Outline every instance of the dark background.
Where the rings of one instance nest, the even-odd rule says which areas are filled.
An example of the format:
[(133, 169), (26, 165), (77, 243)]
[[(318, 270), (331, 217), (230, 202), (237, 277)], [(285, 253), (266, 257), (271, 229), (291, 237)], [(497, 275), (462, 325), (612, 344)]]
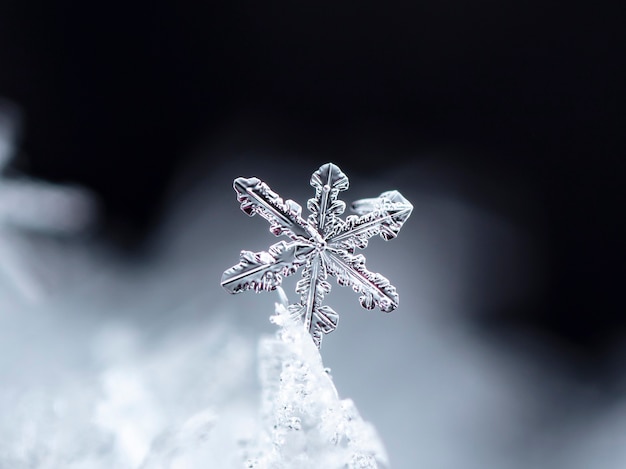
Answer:
[[(546, 288), (514, 309), (476, 316), (476, 323), (498, 335), (512, 329), (542, 334), (564, 349), (578, 372), (603, 380), (611, 349), (623, 338), (625, 330), (623, 229), (625, 152), (623, 117), (626, 72), (623, 23), (617, 7), (587, 3), (461, 1), (357, 2), (284, 1), (280, 2), (32, 2), (0, 0), (0, 94), (18, 103), (25, 113), (20, 153), (12, 168), (51, 181), (78, 182), (99, 193), (105, 210), (104, 238), (128, 250), (138, 249), (157, 223), (174, 174), (199, 155), (197, 148), (219, 141), (232, 121), (243, 122), (236, 134), (242, 146), (294, 153), (293, 163), (315, 168), (323, 159), (349, 166), (351, 174), (372, 175), (379, 171), (382, 159), (408, 165), (426, 155), (446, 153), (445, 165), (525, 189), (517, 202), (487, 188), (469, 187), (462, 196), (516, 220), (543, 245)], [(533, 205), (525, 204), (527, 194), (532, 194)]]

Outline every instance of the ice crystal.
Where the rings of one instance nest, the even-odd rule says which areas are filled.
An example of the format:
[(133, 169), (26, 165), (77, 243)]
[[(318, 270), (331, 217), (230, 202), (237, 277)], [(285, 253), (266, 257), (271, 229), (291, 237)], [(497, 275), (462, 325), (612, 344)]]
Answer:
[(388, 465), (385, 449), (372, 425), (362, 420), (352, 400), (348, 399), (340, 400), (328, 370), (324, 368), (320, 354), (309, 336), (284, 306), (276, 304), (276, 315), (270, 319), (281, 326), (276, 338), (263, 339), (259, 344), (259, 370), (262, 392), (260, 435), (245, 446), (244, 455), (247, 468), (300, 469), (327, 468), (372, 469)]
[(302, 218), (302, 206), (291, 200), (285, 201), (266, 184), (257, 178), (238, 178), (233, 182), (242, 211), (251, 216), (257, 214), (270, 222), (270, 230), (275, 236), (286, 235), (291, 241), (281, 241), (260, 252), (241, 251), (239, 263), (224, 272), (221, 283), (229, 293), (238, 293), (245, 290), (268, 291), (276, 289), (282, 283), (282, 278), (293, 274), (302, 266), (302, 278), (297, 284), (296, 293), (300, 294), (300, 301), (289, 306), (290, 314), (301, 319), (319, 348), (323, 334), (331, 332), (337, 327), (338, 315), (334, 310), (322, 303), (331, 286), (327, 279), (329, 275), (335, 277), (340, 285), (352, 287), (360, 295), (360, 304), (367, 309), (378, 307), (387, 313), (398, 307), (398, 294), (387, 278), (378, 273), (370, 272), (365, 266), (365, 257), (355, 251), (366, 247), (369, 238), (378, 235), (385, 240), (394, 239), (412, 211), (412, 205), (397, 191), (386, 191), (376, 198), (359, 200), (351, 204), (355, 213), (344, 220), (340, 218), (347, 204), (338, 199), (339, 192), (348, 189), (349, 179), (335, 164), (326, 163), (313, 173), (310, 183), (315, 190), (315, 196), (308, 201), (307, 208), (311, 213), (308, 219)]

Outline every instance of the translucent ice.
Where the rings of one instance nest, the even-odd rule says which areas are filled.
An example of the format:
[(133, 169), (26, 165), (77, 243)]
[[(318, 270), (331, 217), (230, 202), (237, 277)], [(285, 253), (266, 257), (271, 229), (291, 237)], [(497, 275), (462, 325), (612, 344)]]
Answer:
[(301, 215), (302, 207), (292, 200), (285, 201), (266, 184), (257, 178), (238, 178), (233, 182), (242, 210), (250, 216), (258, 214), (270, 222), (270, 231), (277, 236), (284, 235), (290, 238), (290, 242), (281, 241), (260, 252), (242, 251), (239, 263), (224, 272), (221, 284), (230, 294), (248, 290), (274, 290), (281, 284), (283, 276), (293, 275), (302, 265), (302, 278), (297, 284), (296, 291), (300, 296), (300, 301), (289, 306), (290, 313), (301, 320), (319, 348), (323, 335), (337, 328), (338, 315), (334, 310), (322, 303), (325, 295), (330, 292), (331, 287), (327, 279), (329, 275), (335, 277), (340, 286), (348, 286), (361, 295), (360, 304), (368, 310), (377, 307), (386, 312), (394, 310), (398, 304), (398, 294), (387, 278), (366, 268), (364, 255), (354, 253), (357, 248), (366, 248), (369, 238), (378, 235), (385, 240), (395, 238), (414, 207), (397, 191), (387, 191), (376, 198), (357, 201), (352, 205), (356, 214), (342, 220), (339, 216), (345, 211), (345, 203), (338, 199), (338, 194), (349, 187), (349, 179), (335, 164), (326, 163), (313, 173), (310, 184), (315, 190), (315, 197), (309, 199), (307, 207), (312, 214), (305, 220)]

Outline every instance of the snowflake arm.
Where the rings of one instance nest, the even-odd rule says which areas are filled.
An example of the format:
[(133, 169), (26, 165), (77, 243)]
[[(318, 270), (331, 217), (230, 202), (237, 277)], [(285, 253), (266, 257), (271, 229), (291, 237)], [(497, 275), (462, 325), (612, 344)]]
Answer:
[(302, 207), (292, 200), (284, 201), (279, 195), (271, 190), (269, 186), (257, 178), (240, 178), (235, 179), (233, 186), (237, 194), (237, 198), (241, 205), (241, 209), (250, 216), (258, 214), (270, 222), (270, 231), (277, 236), (283, 234), (294, 240), (303, 239), (309, 239), (312, 235), (310, 228), (307, 223), (301, 216)]
[(336, 329), (338, 321), (338, 314), (329, 307), (322, 304), (325, 295), (330, 292), (331, 286), (326, 280), (327, 276), (327, 267), (323, 256), (318, 254), (309, 260), (303, 270), (303, 278), (297, 283), (296, 292), (301, 295), (301, 302), (289, 306), (289, 310), (292, 316), (301, 319), (305, 328), (311, 335), (317, 347), (321, 346), (322, 334), (326, 334)]
[(305, 261), (307, 252), (312, 249), (308, 246), (300, 243), (280, 241), (270, 247), (267, 251), (253, 252), (243, 250), (240, 254), (240, 262), (224, 272), (221, 281), (221, 286), (231, 293), (237, 293), (248, 290), (261, 291), (273, 291), (282, 283), (282, 278), (293, 274)]
[(311, 213), (309, 220), (311, 224), (315, 226), (320, 234), (324, 235), (343, 222), (338, 217), (344, 212), (346, 204), (337, 198), (340, 191), (348, 190), (349, 185), (349, 181), (346, 175), (335, 165), (331, 163), (327, 163), (319, 168), (312, 176), (310, 183), (316, 192), (315, 197), (308, 200), (307, 207)]
[(395, 288), (386, 277), (378, 273), (370, 272), (365, 266), (365, 257), (362, 255), (355, 255), (340, 251), (328, 255), (328, 270), (330, 274), (336, 278), (339, 285), (352, 287), (354, 291), (361, 294), (359, 299), (362, 307), (366, 309), (372, 309), (378, 306), (383, 312), (390, 312), (397, 308), (399, 301), (399, 297)]
[(352, 204), (352, 209), (359, 215), (352, 215), (330, 235), (327, 241), (329, 246), (338, 249), (348, 249), (351, 253), (356, 248), (365, 248), (368, 243), (368, 239), (377, 235), (387, 241), (396, 237), (405, 222), (411, 214), (413, 207), (398, 191), (386, 191), (376, 198), (359, 200)]

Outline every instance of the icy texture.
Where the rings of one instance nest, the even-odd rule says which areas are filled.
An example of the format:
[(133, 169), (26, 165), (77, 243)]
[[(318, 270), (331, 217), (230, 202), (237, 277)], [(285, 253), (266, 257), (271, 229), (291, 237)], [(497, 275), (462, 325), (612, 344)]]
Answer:
[(398, 307), (398, 295), (395, 288), (383, 275), (366, 270), (364, 255), (354, 253), (357, 248), (366, 248), (369, 238), (378, 235), (385, 240), (394, 239), (412, 211), (412, 205), (397, 191), (384, 192), (378, 197), (354, 202), (353, 209), (357, 214), (342, 220), (339, 216), (345, 211), (345, 203), (338, 199), (339, 192), (348, 189), (349, 183), (347, 176), (335, 164), (327, 163), (319, 168), (312, 176), (310, 183), (315, 190), (315, 197), (308, 200), (307, 206), (311, 214), (306, 220), (301, 215), (302, 207), (292, 200), (285, 201), (258, 178), (238, 178), (233, 182), (242, 210), (250, 216), (258, 214), (270, 222), (270, 231), (275, 235), (285, 235), (290, 238), (290, 242), (281, 241), (260, 252), (241, 251), (239, 263), (224, 272), (221, 283), (229, 293), (238, 293), (245, 290), (272, 291), (281, 284), (283, 276), (293, 275), (302, 265), (302, 278), (297, 284), (296, 291), (300, 296), (300, 301), (289, 306), (290, 313), (301, 320), (319, 348), (323, 334), (331, 332), (337, 327), (338, 315), (333, 309), (321, 303), (331, 287), (327, 276), (334, 276), (340, 285), (349, 286), (360, 295), (360, 304), (367, 309), (378, 307), (387, 313)]
[(340, 400), (328, 370), (324, 368), (320, 354), (310, 337), (284, 306), (276, 304), (277, 314), (270, 319), (281, 327), (276, 338), (263, 339), (259, 345), (259, 372), (262, 386), (261, 421), (261, 430), (256, 440), (249, 442), (246, 452), (246, 467), (263, 469), (374, 468), (388, 466), (385, 450), (373, 426), (362, 420), (353, 402), (349, 399)]

